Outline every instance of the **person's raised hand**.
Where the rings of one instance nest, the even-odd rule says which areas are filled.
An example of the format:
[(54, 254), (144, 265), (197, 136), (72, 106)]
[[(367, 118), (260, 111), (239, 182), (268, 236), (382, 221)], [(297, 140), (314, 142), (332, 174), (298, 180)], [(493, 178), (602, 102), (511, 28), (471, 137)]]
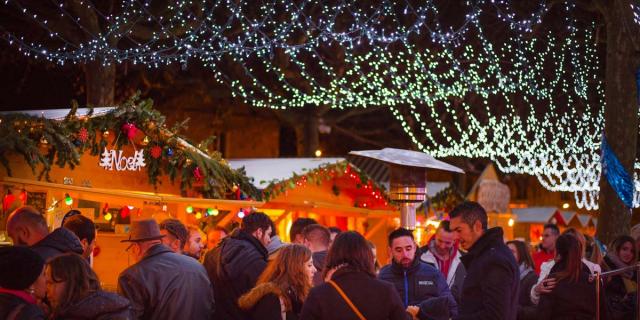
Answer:
[(419, 307), (415, 306), (408, 306), (406, 310), (412, 317), (414, 320), (418, 319)]

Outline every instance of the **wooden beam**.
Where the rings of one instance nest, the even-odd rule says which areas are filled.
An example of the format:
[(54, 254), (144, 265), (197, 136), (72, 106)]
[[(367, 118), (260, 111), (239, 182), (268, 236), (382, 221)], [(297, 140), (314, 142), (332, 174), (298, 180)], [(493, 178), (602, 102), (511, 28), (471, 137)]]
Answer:
[(386, 225), (387, 219), (388, 218), (381, 218), (374, 226), (365, 233), (364, 237), (368, 240), (377, 232), (384, 226)]
[(36, 186), (83, 193), (120, 197), (124, 198), (145, 200), (150, 201), (160, 202), (189, 204), (198, 207), (222, 207), (226, 208), (230, 207), (234, 208), (245, 207), (262, 207), (265, 203), (261, 201), (249, 201), (237, 200), (215, 199), (189, 198), (166, 194), (158, 194), (154, 193), (129, 190), (108, 189), (100, 188), (84, 187), (39, 181), (35, 180), (6, 177), (2, 181), (7, 184)]
[(217, 223), (217, 226), (220, 227), (225, 227), (233, 220), (236, 215), (236, 213), (232, 210)]
[(277, 225), (288, 216), (291, 212), (292, 211), (285, 210), (285, 212), (276, 218), (275, 222), (274, 220), (274, 225)]

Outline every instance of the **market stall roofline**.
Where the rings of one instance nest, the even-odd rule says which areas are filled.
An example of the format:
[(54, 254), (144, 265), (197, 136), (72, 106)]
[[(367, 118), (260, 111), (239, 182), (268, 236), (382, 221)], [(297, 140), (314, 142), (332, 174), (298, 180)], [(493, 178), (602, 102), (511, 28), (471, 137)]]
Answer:
[[(227, 159), (226, 161), (232, 169), (238, 169), (244, 167), (247, 176), (253, 178), (253, 183), (256, 188), (263, 189), (267, 187), (271, 181), (285, 181), (292, 178), (295, 174), (299, 175), (303, 175), (325, 164), (334, 164), (347, 160), (344, 158), (266, 158), (236, 159)], [(427, 193), (430, 198), (436, 194), (449, 186), (450, 182), (427, 182)], [(388, 181), (375, 181), (381, 186), (388, 190), (389, 185)]]
[[(63, 120), (68, 116), (71, 109), (66, 109), (63, 108), (59, 109), (52, 109), (30, 110), (1, 111), (0, 116), (19, 113), (20, 114), (25, 114), (30, 116), (41, 117), (47, 119), (59, 121)], [(211, 159), (208, 155), (180, 137), (176, 137), (176, 140), (182, 147), (187, 148), (197, 153), (206, 158)], [(102, 116), (117, 109), (116, 107), (99, 107), (97, 108), (93, 108), (93, 113), (91, 114), (91, 118), (95, 117)], [(86, 117), (92, 109), (90, 108), (78, 108), (75, 113), (76, 117), (82, 118)], [(170, 131), (165, 129), (162, 133), (168, 136), (172, 135)]]
[(232, 169), (239, 169), (244, 167), (246, 175), (254, 179), (253, 182), (254, 186), (260, 189), (267, 188), (272, 181), (284, 181), (289, 179), (296, 175), (304, 175), (310, 171), (314, 170), (325, 164), (333, 164), (345, 161), (345, 158), (257, 158), (255, 159), (227, 159), (226, 161)]
[[(26, 114), (32, 116), (41, 117), (46, 119), (57, 120), (62, 120), (67, 117), (71, 109), (67, 108), (61, 108), (59, 109), (52, 109), (30, 110), (1, 111), (0, 115), (5, 115), (18, 113), (22, 114)], [(91, 117), (101, 116), (110, 112), (116, 109), (115, 107), (100, 107), (96, 108), (93, 108), (93, 113)], [(92, 108), (78, 108), (76, 112), (76, 116), (81, 118), (87, 116)]]
[(139, 199), (153, 201), (175, 203), (187, 203), (197, 207), (202, 206), (204, 207), (214, 205), (230, 205), (244, 207), (261, 207), (265, 203), (260, 201), (233, 200), (219, 199), (187, 198), (169, 194), (159, 194), (129, 190), (124, 190), (97, 188), (84, 187), (54, 183), (9, 177), (4, 177), (3, 182), (7, 184), (24, 185), (29, 185), (53, 188), (82, 192)]

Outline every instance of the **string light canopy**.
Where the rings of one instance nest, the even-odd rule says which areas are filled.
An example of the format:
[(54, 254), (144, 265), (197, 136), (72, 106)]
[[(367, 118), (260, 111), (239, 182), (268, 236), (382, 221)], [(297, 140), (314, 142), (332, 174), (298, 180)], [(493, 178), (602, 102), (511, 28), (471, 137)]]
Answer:
[[(204, 1), (176, 1), (161, 5), (152, 1), (128, 0), (109, 12), (100, 2), (87, 0), (71, 3), (55, 0), (47, 11), (24, 0), (5, 0), (5, 9), (14, 10), (46, 32), (49, 39), (37, 41), (1, 25), (2, 37), (26, 55), (61, 64), (99, 61), (107, 65), (126, 61), (151, 67), (196, 61), (212, 69), (216, 79), (230, 86), (234, 95), (250, 105), (278, 109), (325, 105), (340, 108), (387, 106), (418, 148), (437, 157), (457, 156), (490, 158), (503, 172), (535, 175), (544, 187), (553, 191), (574, 192), (578, 207), (596, 209), (600, 175), (599, 152), (600, 135), (604, 124), (604, 92), (593, 23), (578, 23), (575, 17), (575, 0), (564, 0), (554, 14), (562, 16), (561, 30), (543, 28), (552, 8), (548, 1), (531, 1), (525, 14), (512, 0), (481, 0), (460, 2), (461, 19), (444, 18), (447, 1), (376, 1), (334, 0), (329, 4), (316, 0), (247, 2), (226, 0)], [(83, 36), (72, 38), (59, 30), (62, 23), (77, 27)], [(76, 13), (89, 11), (100, 29), (91, 29), (87, 16)], [(492, 36), (498, 23), (505, 31), (498, 41)], [(640, 8), (632, 6), (636, 22), (640, 23)], [(640, 182), (636, 180), (636, 207), (640, 198)]]

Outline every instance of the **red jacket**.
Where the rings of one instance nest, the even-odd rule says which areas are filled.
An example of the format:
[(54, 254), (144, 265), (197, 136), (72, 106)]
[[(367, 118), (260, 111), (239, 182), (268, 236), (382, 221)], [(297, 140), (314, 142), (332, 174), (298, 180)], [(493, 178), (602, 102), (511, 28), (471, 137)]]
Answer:
[(540, 270), (541, 264), (548, 261), (553, 259), (555, 256), (555, 251), (548, 252), (544, 250), (539, 250), (532, 255), (533, 260), (536, 274), (538, 275), (540, 274)]

